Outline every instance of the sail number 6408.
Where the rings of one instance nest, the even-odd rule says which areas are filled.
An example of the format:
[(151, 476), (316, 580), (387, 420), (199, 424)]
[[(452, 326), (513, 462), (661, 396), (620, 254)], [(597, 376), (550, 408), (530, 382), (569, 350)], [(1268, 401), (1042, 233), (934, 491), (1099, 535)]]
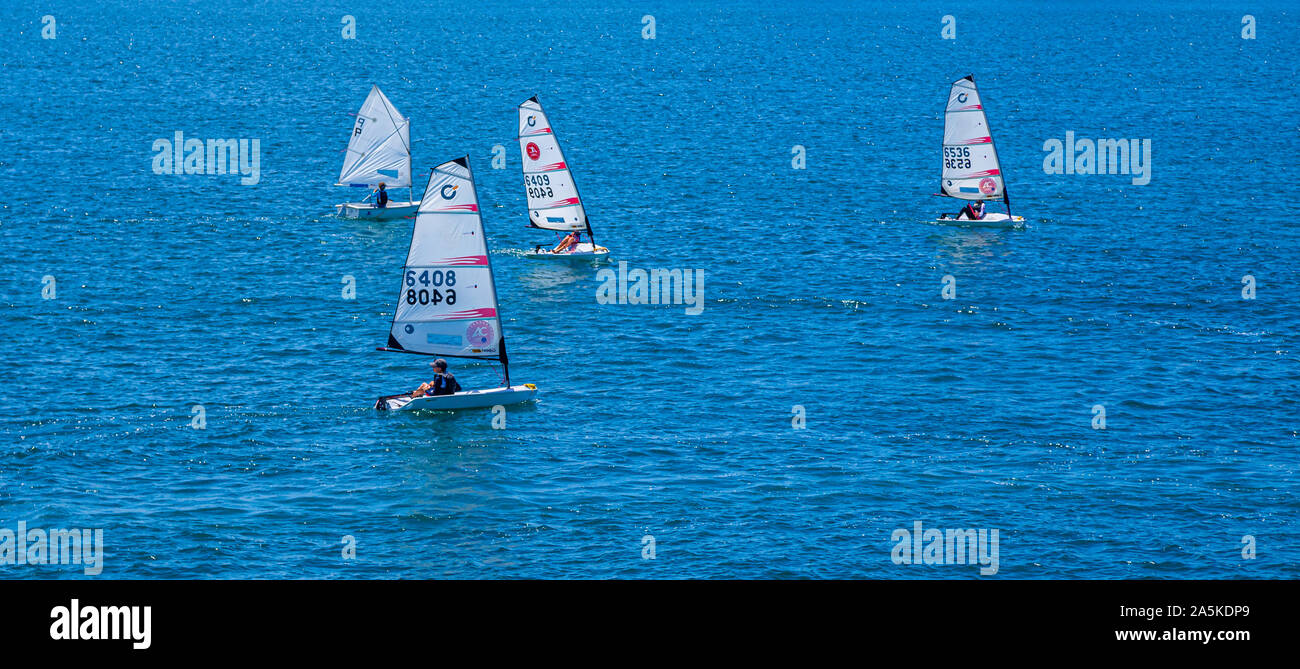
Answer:
[[(456, 291), (450, 287), (456, 286), (456, 274), (454, 270), (425, 270), (418, 273), (414, 270), (408, 270), (405, 275), (405, 284), (408, 288), (405, 295), (406, 302), (412, 305), (417, 304), (426, 305), (431, 303), (437, 305), (445, 299), (449, 305), (454, 305), (456, 301)], [(437, 289), (440, 285), (447, 288), (445, 294)], [(416, 289), (417, 284), (427, 287), (433, 287), (431, 291), (427, 288)]]
[(455, 270), (449, 270), (445, 271), (439, 270), (424, 270), (417, 275), (416, 270), (407, 270), (405, 277), (405, 282), (406, 286), (411, 287), (415, 286), (417, 282), (425, 286), (440, 286), (445, 285), (450, 287), (456, 284)]

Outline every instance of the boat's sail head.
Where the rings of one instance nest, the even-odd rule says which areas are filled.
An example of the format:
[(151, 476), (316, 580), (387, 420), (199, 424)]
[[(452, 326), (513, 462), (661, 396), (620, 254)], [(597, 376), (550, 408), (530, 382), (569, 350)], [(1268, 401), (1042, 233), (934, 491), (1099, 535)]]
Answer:
[(571, 172), (558, 144), (552, 126), (535, 97), (519, 105), (519, 128), (518, 135), (522, 156), (523, 179), (528, 203), (530, 225), (540, 228), (567, 231), (588, 229), (586, 215)]
[(374, 86), (356, 117), (337, 185), (372, 187), (381, 182), (390, 187), (406, 187), (412, 185), (409, 131), (409, 121), (399, 113), (378, 87)]
[(1004, 180), (982, 103), (973, 79), (967, 77), (952, 83), (944, 118), (942, 191), (945, 195), (968, 200), (982, 200), (1001, 199), (1004, 194)]
[(432, 173), (420, 204), (402, 277), (389, 340), (389, 348), (434, 355), (496, 359), (502, 358), (502, 332), (492, 272), (473, 177), (466, 157), (437, 166)]

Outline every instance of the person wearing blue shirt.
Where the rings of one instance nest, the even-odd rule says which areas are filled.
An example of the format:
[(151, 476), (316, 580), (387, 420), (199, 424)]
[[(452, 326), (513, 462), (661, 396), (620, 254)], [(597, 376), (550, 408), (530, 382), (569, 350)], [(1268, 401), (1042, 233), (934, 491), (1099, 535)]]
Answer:
[(418, 397), (427, 395), (431, 396), (450, 395), (460, 391), (461, 387), (453, 375), (447, 372), (447, 363), (443, 358), (438, 358), (429, 365), (435, 369), (435, 378), (431, 381), (423, 384), (411, 395)]

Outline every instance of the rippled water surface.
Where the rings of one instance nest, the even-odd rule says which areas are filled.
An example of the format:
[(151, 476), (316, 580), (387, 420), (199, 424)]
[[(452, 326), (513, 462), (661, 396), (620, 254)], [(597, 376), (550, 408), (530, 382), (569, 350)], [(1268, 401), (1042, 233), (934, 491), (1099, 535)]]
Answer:
[[(1298, 180), (1296, 11), (1281, 2), (1243, 5), (988, 3), (956, 14), (958, 39), (940, 40), (944, 4), (617, 3), (582, 1), (551, 6), (496, 2), (386, 10), (357, 3), (83, 4), (54, 9), (57, 38), (41, 40), (40, 10), (4, 6), (0, 170), (0, 351), (0, 526), (105, 528), (105, 578), (741, 577), (972, 578), (974, 567), (894, 565), (894, 528), (998, 528), (1000, 578), (1294, 578), (1300, 575), (1297, 479), (1299, 256), (1291, 185)], [(373, 351), (385, 343), (411, 224), (339, 221), (330, 206), (356, 193), (333, 187), (354, 113), (373, 82), (410, 118), (417, 171), (469, 152), (476, 172), (511, 349), (511, 381), (538, 384), (540, 401), (508, 412), (506, 430), (493, 430), (490, 412), (377, 416), (372, 399), (427, 379), (422, 359)], [(551, 235), (526, 228), (513, 107), (537, 93), (562, 139), (599, 239), (630, 267), (704, 270), (704, 313), (691, 317), (681, 305), (598, 305), (595, 268), (530, 262), (521, 252)], [(981, 87), (1022, 229), (955, 228), (928, 222), (954, 205), (937, 197), (942, 108), (950, 82), (972, 72)], [(1152, 140), (1152, 182), (1136, 187), (1127, 175), (1045, 175), (1043, 142), (1076, 136)], [(260, 183), (244, 186), (237, 175), (154, 175), (152, 143), (174, 136), (260, 140)], [(79, 568), (0, 565), (0, 577), (80, 577)], [(494, 366), (457, 362), (453, 369), (468, 387), (498, 383)], [(1258, 39), (1241, 39), (1241, 15), (1256, 16)], [(791, 169), (793, 146), (807, 147), (807, 170)], [(342, 16), (356, 16), (357, 39), (341, 39)], [(342, 536), (356, 537), (357, 559), (341, 560)], [(1256, 277), (1256, 300), (1242, 299), (1243, 276)], [(356, 277), (356, 300), (341, 299), (345, 275)], [(1257, 558), (1242, 559), (1243, 536), (1256, 537)], [(506, 147), (506, 170), (491, 169), (496, 144)], [(655, 40), (643, 39), (643, 14), (655, 15)], [(955, 279), (956, 299), (940, 298), (943, 276)], [(655, 537), (655, 560), (643, 559), (643, 535)], [(204, 407), (207, 429), (192, 428), (194, 405)], [(1094, 404), (1105, 407), (1105, 430), (1093, 429)], [(792, 429), (794, 406), (806, 410), (806, 429)], [(42, 299), (44, 276), (55, 278), (55, 299)]]

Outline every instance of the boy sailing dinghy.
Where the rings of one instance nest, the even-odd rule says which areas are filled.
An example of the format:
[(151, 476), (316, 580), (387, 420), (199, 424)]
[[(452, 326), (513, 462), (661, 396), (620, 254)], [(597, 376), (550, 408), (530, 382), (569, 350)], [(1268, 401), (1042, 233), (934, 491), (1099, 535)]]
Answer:
[(1007, 207), (1007, 214), (989, 212), (978, 218), (971, 218), (965, 210), (958, 215), (944, 214), (935, 222), (968, 221), (973, 224), (1008, 225), (1025, 221), (1021, 216), (1012, 216), (1004, 179), (983, 106), (972, 74), (952, 83), (944, 116), (942, 191), (939, 195), (971, 201), (980, 201), (1002, 199)]
[(502, 387), (486, 390), (464, 391), (446, 395), (412, 397), (410, 393), (381, 397), (374, 404), (378, 410), (442, 410), (476, 408), (518, 403), (533, 399), (537, 391), (533, 384), (509, 386), (508, 362), (487, 242), (477, 200), (476, 187), (466, 156), (436, 167), (431, 174), (415, 220), (397, 304), (386, 347), (377, 350), (437, 356), (501, 361), (505, 379)]
[(527, 258), (582, 259), (600, 259), (608, 256), (609, 250), (594, 243), (594, 236), (572, 174), (560, 148), (557, 138), (536, 96), (518, 105), (519, 121), (518, 138), (523, 158), (522, 167), (531, 227), (570, 233), (578, 237), (585, 231), (591, 241), (573, 243), (559, 251), (538, 246), (524, 254)]
[[(377, 86), (373, 87), (358, 113), (337, 185), (375, 189), (382, 181), (388, 188), (403, 187), (411, 188), (412, 184), (409, 130), (409, 119), (402, 116)], [(379, 208), (373, 202), (363, 201), (335, 205), (339, 215), (346, 218), (391, 219), (414, 215), (420, 205), (417, 201), (389, 201), (386, 207)]]

